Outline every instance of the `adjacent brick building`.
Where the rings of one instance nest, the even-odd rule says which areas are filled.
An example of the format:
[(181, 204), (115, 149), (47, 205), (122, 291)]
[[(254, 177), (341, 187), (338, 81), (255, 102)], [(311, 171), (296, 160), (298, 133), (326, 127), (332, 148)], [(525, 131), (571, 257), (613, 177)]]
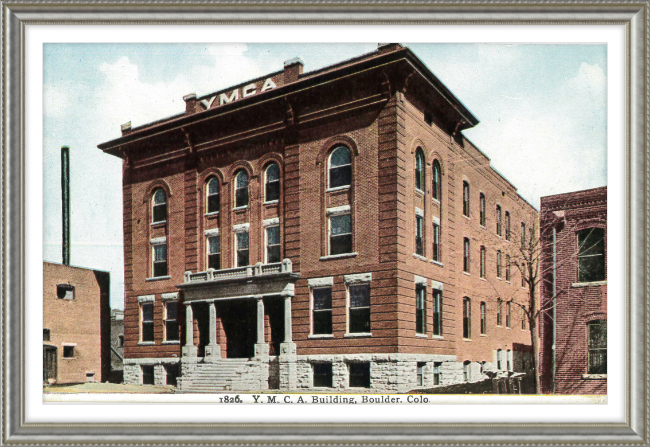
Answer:
[(49, 262), (44, 262), (43, 281), (43, 380), (47, 383), (75, 383), (108, 381), (110, 372), (110, 313), (109, 300), (110, 274), (107, 272)]
[(186, 95), (186, 112), (136, 128), (123, 124), (120, 138), (98, 145), (104, 152), (123, 158), (124, 249), (125, 253), (125, 383), (177, 383), (185, 391), (244, 389), (362, 389), (397, 391), (481, 379), (487, 370), (513, 371), (529, 368), (530, 335), (513, 305), (510, 315), (499, 301), (526, 299), (518, 271), (507, 262), (519, 239), (521, 226), (536, 223), (539, 215), (490, 164), (489, 159), (461, 133), (479, 122), (409, 49), (397, 44), (381, 44), (374, 52), (308, 73), (299, 59), (285, 62), (284, 69), (206, 96)]
[[(580, 191), (541, 198), (540, 223), (542, 239), (541, 271), (546, 273), (542, 283), (541, 305), (551, 309), (541, 320), (541, 367), (543, 392), (566, 394), (606, 394), (607, 388), (607, 187)], [(556, 297), (555, 326), (553, 322), (551, 300)], [(555, 333), (555, 354), (552, 348)], [(552, 289), (555, 282), (555, 295)]]

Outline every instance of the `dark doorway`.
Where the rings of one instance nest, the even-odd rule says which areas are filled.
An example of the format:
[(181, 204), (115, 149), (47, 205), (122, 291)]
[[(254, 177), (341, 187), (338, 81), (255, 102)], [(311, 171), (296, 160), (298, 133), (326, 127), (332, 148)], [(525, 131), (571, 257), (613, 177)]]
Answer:
[(177, 379), (179, 375), (179, 366), (178, 362), (173, 364), (169, 364), (165, 365), (166, 379), (166, 384), (169, 385), (177, 386)]
[(270, 355), (280, 355), (280, 345), (284, 340), (284, 300), (280, 296), (264, 299), (265, 314), (268, 316), (269, 325), (267, 329), (266, 340), (269, 344), (269, 351)]
[(202, 358), (205, 354), (205, 347), (209, 342), (209, 309), (207, 303), (200, 302), (192, 304), (193, 310), (193, 315), (197, 325), (196, 329), (198, 330), (198, 356)]
[(257, 304), (255, 300), (233, 300), (219, 302), (218, 311), (226, 337), (226, 358), (250, 358), (254, 356), (254, 345), (256, 341), (256, 322)]
[(50, 379), (56, 380), (57, 374), (57, 348), (54, 346), (43, 346), (43, 382), (48, 383)]

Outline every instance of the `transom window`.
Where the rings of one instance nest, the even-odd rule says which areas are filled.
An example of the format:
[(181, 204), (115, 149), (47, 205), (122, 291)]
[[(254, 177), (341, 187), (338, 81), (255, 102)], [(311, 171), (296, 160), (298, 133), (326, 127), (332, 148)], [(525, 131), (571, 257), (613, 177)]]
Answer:
[(425, 182), (424, 173), (424, 156), (422, 152), (421, 148), (418, 147), (415, 154), (415, 186), (417, 190), (424, 191), (424, 180)]
[(266, 247), (267, 263), (275, 263), (281, 261), (280, 226), (272, 226), (266, 228), (266, 241), (267, 245)]
[(220, 258), (220, 254), (221, 250), (220, 243), (220, 236), (218, 235), (208, 237), (207, 243), (208, 247), (208, 268), (211, 268), (217, 270), (221, 269)]
[(312, 333), (316, 335), (327, 334), (332, 334), (332, 292), (331, 287), (312, 288), (313, 308)]
[(235, 204), (236, 208), (248, 206), (249, 200), (249, 178), (248, 173), (244, 170), (240, 170), (236, 175)]
[(349, 333), (370, 333), (370, 284), (363, 284), (361, 285), (349, 285)]
[(159, 188), (154, 191), (153, 195), (152, 206), (152, 223), (160, 223), (166, 221), (167, 213), (167, 199), (165, 191), (161, 188)]
[(442, 197), (441, 184), (441, 170), (439, 161), (434, 159), (433, 164), (433, 168), (432, 191), (432, 195), (433, 199), (440, 201)]
[(276, 163), (272, 163), (266, 168), (265, 181), (265, 201), (268, 202), (279, 200), (280, 192), (280, 171), (279, 167)]
[(607, 333), (606, 320), (596, 320), (588, 323), (588, 374), (607, 374)]
[(330, 254), (333, 255), (352, 253), (352, 239), (351, 218), (351, 214), (343, 214), (337, 215), (330, 216)]
[(330, 156), (329, 171), (329, 187), (334, 188), (348, 186), (351, 184), (351, 157), (350, 150), (344, 146), (340, 146), (333, 150)]
[(578, 231), (578, 282), (588, 282), (601, 281), (605, 280), (605, 230), (601, 228), (591, 228)]
[(249, 235), (248, 231), (240, 231), (236, 233), (237, 267), (248, 266), (249, 264)]
[(206, 209), (207, 213), (214, 213), (219, 211), (220, 207), (220, 187), (218, 179), (212, 176), (208, 181), (207, 186), (207, 195), (206, 199), (207, 201), (207, 205)]

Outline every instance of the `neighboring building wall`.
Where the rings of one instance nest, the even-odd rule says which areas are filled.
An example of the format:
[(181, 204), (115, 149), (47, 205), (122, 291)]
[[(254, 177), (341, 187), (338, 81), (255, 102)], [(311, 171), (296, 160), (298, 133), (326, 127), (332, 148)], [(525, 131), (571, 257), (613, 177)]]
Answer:
[(111, 374), (110, 381), (114, 383), (121, 383), (123, 380), (123, 376), (124, 342), (124, 314), (123, 310), (111, 309)]
[[(562, 394), (607, 394), (607, 374), (589, 374), (588, 361), (589, 342), (588, 323), (598, 320), (607, 320), (606, 242), (607, 206), (607, 187), (598, 188), (542, 198), (540, 215), (543, 247), (541, 270), (549, 272), (542, 286), (542, 305), (552, 299), (552, 227), (556, 228), (556, 250), (557, 280), (556, 319), (555, 392)], [(580, 282), (578, 278), (578, 231), (591, 228), (603, 228), (605, 236), (605, 277), (603, 281)], [(553, 323), (550, 310), (547, 316), (541, 319), (541, 364), (543, 392), (550, 393), (553, 389), (553, 353), (552, 349)]]
[[(56, 383), (80, 383), (88, 381), (101, 382), (108, 380), (110, 371), (110, 323), (109, 292), (110, 276), (108, 272), (44, 262), (43, 267), (43, 329), (49, 331), (49, 341), (43, 340), (44, 347), (55, 347), (57, 368)], [(57, 285), (68, 285), (74, 287), (74, 299), (68, 299), (69, 295), (62, 298), (57, 297)], [(72, 357), (64, 357), (64, 346), (72, 347)]]

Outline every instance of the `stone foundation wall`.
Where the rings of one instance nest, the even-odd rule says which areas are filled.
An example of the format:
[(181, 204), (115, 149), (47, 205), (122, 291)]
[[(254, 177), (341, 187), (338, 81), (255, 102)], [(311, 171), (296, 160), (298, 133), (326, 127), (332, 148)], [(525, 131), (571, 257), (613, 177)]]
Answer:
[(166, 385), (167, 374), (165, 369), (165, 365), (177, 363), (181, 360), (177, 358), (144, 358), (142, 359), (124, 359), (124, 384), (128, 384), (143, 385), (143, 380), (142, 365), (154, 365), (154, 385)]

